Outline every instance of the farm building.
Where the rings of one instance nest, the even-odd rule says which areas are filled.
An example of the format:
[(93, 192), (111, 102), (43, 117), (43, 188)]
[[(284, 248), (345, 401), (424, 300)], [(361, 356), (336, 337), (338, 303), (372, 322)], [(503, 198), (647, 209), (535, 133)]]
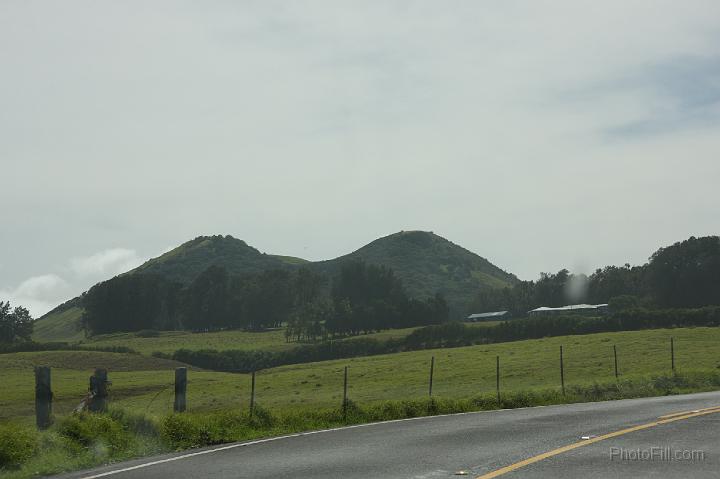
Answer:
[(500, 320), (509, 319), (511, 315), (508, 311), (499, 311), (495, 312), (490, 312), (470, 314), (466, 319), (466, 321), (471, 322), (478, 322), (485, 321)]
[(528, 315), (533, 316), (553, 315), (564, 314), (584, 314), (588, 315), (599, 314), (605, 314), (608, 308), (608, 304), (598, 304), (594, 305), (586, 304), (579, 304), (575, 305), (570, 305), (559, 307), (539, 307), (528, 312)]

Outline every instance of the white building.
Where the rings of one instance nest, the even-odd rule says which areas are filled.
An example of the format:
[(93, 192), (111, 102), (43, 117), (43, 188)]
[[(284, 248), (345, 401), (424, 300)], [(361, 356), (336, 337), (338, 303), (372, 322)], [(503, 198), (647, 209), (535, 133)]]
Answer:
[(574, 305), (568, 305), (560, 307), (539, 307), (528, 312), (528, 315), (533, 316), (565, 314), (605, 314), (608, 308), (608, 304), (598, 304), (594, 305), (588, 304), (578, 304)]
[(470, 314), (466, 319), (466, 321), (475, 322), (509, 319), (510, 315), (509, 311), (498, 311), (496, 312), (491, 312)]

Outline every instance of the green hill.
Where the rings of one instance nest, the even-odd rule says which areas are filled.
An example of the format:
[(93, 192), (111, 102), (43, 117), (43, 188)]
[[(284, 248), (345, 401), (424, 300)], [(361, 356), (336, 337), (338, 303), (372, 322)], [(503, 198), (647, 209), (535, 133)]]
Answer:
[(342, 262), (351, 259), (361, 259), (368, 263), (382, 265), (392, 268), (397, 276), (401, 279), (410, 296), (421, 298), (431, 296), (438, 292), (444, 295), (455, 313), (462, 313), (479, 289), (491, 287), (497, 288), (512, 285), (519, 281), (515, 276), (504, 271), (491, 263), (486, 259), (431, 232), (417, 231), (403, 231), (376, 240), (350, 254), (331, 260), (314, 263), (314, 267), (332, 276), (336, 274)]
[[(480, 288), (509, 286), (518, 281), (516, 277), (495, 266), (487, 260), (431, 232), (411, 231), (397, 233), (376, 240), (352, 253), (332, 260), (313, 262), (294, 257), (266, 254), (229, 235), (200, 236), (124, 274), (149, 273), (158, 274), (182, 283), (188, 283), (212, 265), (221, 265), (231, 274), (255, 273), (271, 269), (292, 269), (305, 266), (330, 276), (336, 275), (342, 262), (351, 259), (361, 259), (369, 263), (390, 267), (403, 282), (410, 296), (424, 298), (439, 292), (445, 296), (455, 315), (464, 313), (464, 309)], [(35, 326), (34, 338), (39, 341), (63, 340), (72, 341), (82, 338), (79, 320), (82, 314), (82, 302), (79, 296), (59, 306), (39, 319)]]
[(203, 236), (195, 238), (160, 256), (152, 259), (129, 273), (154, 273), (182, 283), (188, 283), (212, 265), (221, 265), (231, 274), (243, 274), (260, 272), (264, 270), (292, 267), (305, 261), (294, 258), (264, 254), (242, 241), (231, 236)]

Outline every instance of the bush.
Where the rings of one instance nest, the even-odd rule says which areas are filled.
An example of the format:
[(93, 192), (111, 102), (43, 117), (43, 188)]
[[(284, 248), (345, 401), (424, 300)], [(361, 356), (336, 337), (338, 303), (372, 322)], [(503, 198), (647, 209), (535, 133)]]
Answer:
[(162, 440), (171, 446), (176, 449), (181, 449), (201, 446), (205, 444), (201, 437), (201, 429), (197, 421), (191, 415), (183, 414), (174, 414), (166, 416), (161, 422), (160, 431)]
[(121, 424), (125, 430), (137, 434), (149, 437), (159, 437), (159, 432), (157, 424), (143, 414), (130, 412), (124, 409), (112, 408), (109, 412), (110, 417)]
[(0, 426), (0, 470), (20, 467), (26, 461), (35, 453), (38, 447), (38, 436), (34, 429), (14, 424), (5, 424)]
[(121, 422), (108, 415), (100, 414), (83, 413), (71, 415), (65, 418), (58, 424), (58, 431), (61, 436), (78, 443), (92, 452), (95, 456), (112, 457), (122, 452), (130, 447), (134, 439)]

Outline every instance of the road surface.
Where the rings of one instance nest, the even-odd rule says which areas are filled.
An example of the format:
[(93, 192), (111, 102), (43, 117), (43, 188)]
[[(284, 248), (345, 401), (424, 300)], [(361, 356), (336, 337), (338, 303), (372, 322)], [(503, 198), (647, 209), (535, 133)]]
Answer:
[(133, 461), (63, 476), (67, 478), (109, 479), (274, 478), (312, 479), (327, 478), (359, 479), (372, 478), (427, 478), (472, 477), (535, 478), (677, 477), (681, 478), (720, 477), (720, 392), (471, 413), (386, 422), (229, 445)]

